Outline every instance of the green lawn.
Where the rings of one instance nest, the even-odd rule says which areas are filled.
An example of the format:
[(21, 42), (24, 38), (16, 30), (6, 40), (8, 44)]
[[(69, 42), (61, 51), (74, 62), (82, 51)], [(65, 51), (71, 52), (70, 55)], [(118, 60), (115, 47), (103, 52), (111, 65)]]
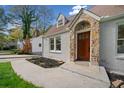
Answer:
[(12, 49), (14, 50), (0, 50), (0, 54), (8, 55), (12, 54), (16, 54), (13, 52), (17, 50)]
[(36, 86), (26, 81), (25, 81), (18, 76), (17, 76), (15, 72), (14, 74), (13, 68), (12, 70), (11, 63), (9, 62), (5, 62), (7, 63), (0, 63), (0, 88), (36, 88)]

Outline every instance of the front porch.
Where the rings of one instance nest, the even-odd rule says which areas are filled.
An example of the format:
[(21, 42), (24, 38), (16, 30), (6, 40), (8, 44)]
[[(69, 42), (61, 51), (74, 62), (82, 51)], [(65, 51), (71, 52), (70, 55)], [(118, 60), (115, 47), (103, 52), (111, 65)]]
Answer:
[(99, 65), (99, 21), (92, 17), (82, 12), (80, 12), (76, 17), (72, 25), (70, 37), (70, 58), (72, 62), (76, 62), (76, 63), (80, 62), (84, 63), (88, 62), (88, 64)]

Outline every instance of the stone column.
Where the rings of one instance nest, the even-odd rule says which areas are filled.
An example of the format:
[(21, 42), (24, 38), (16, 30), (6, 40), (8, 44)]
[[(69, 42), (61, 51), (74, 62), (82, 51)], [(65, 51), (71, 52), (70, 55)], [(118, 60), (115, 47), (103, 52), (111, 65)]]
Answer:
[(73, 63), (75, 59), (74, 60), (75, 52), (75, 43), (74, 45), (75, 41), (75, 36), (73, 31), (71, 31), (70, 34), (70, 59)]
[(91, 43), (91, 63), (95, 65), (98, 65), (99, 63), (99, 22), (93, 22), (91, 27), (92, 31), (91, 29), (92, 32), (91, 33), (92, 37), (91, 35), (92, 38)]

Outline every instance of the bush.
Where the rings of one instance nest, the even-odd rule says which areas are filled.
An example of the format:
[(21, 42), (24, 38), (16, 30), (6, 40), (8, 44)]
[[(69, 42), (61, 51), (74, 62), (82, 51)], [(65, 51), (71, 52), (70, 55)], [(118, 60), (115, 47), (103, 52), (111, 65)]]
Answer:
[(31, 53), (24, 53), (22, 50), (18, 49), (13, 49), (13, 53), (16, 54), (30, 54), (31, 56)]
[(22, 53), (21, 50), (17, 49), (12, 49), (12, 53), (15, 54), (21, 54)]

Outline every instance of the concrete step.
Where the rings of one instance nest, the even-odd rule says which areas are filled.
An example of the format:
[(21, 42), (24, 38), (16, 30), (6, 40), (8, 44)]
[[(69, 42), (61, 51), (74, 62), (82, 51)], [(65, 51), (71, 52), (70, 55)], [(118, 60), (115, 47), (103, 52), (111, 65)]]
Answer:
[(80, 75), (88, 77), (99, 81), (103, 82), (107, 84), (111, 84), (110, 83), (108, 76), (104, 67), (96, 65), (89, 64), (89, 66), (87, 66), (76, 64), (73, 62), (68, 63), (70, 62), (66, 63), (60, 67), (63, 67), (61, 68), (69, 71), (72, 71), (74, 73), (80, 74)]
[(75, 64), (85, 66), (90, 66), (90, 62), (86, 61), (76, 61)]

